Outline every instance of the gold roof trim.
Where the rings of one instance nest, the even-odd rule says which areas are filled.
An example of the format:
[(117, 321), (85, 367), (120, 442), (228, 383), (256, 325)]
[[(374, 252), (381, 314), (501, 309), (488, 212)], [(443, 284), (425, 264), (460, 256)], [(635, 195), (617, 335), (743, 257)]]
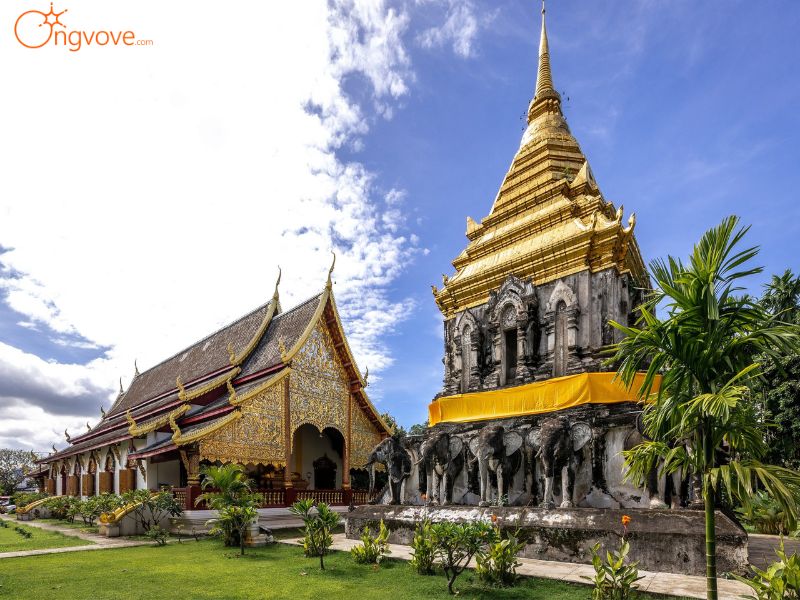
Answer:
[(199, 440), (206, 436), (211, 434), (228, 424), (242, 417), (240, 410), (234, 410), (228, 414), (188, 434), (184, 435), (173, 418), (170, 418), (169, 422), (173, 432), (172, 440), (177, 446), (188, 444)]
[(128, 430), (131, 436), (137, 437), (151, 432), (168, 424), (170, 419), (174, 419), (182, 415), (190, 409), (188, 403), (180, 406), (168, 413), (145, 422), (141, 424), (137, 424), (131, 414), (130, 409), (124, 414), (129, 424)]
[(283, 381), (291, 372), (291, 368), (287, 367), (277, 374), (269, 378), (267, 381), (244, 394), (240, 396), (236, 394), (235, 390), (228, 388), (231, 393), (229, 400), (229, 404), (233, 406), (239, 406), (266, 390)]
[(238, 354), (233, 351), (232, 343), (228, 345), (228, 351), (230, 355), (230, 362), (232, 366), (240, 366), (244, 361), (253, 351), (268, 328), (276, 312), (279, 305), (279, 287), (282, 272), (279, 266), (279, 273), (276, 281), (273, 295), (267, 313), (259, 327), (242, 352)]
[(203, 385), (187, 391), (183, 387), (181, 392), (179, 392), (179, 397), (183, 402), (188, 402), (197, 398), (229, 382), (241, 372), (241, 368), (237, 366), (232, 370), (220, 375)]

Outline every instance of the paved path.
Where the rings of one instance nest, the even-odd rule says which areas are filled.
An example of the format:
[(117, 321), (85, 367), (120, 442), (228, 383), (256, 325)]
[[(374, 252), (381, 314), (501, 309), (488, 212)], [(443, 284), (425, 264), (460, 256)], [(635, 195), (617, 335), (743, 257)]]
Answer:
[[(748, 558), (750, 563), (761, 569), (765, 569), (767, 565), (777, 560), (775, 551), (780, 545), (780, 536), (757, 534), (749, 534), (748, 547)], [(796, 553), (800, 554), (800, 540), (793, 538), (788, 538), (784, 537), (784, 545), (785, 549), (788, 554)]]
[[(129, 540), (124, 538), (108, 538), (98, 534), (94, 534), (63, 526), (33, 520), (19, 523), (23, 525), (60, 533), (70, 537), (74, 537), (91, 542), (91, 544), (78, 546), (21, 551), (0, 553), (0, 559), (7, 558), (82, 551), (104, 550), (105, 549), (138, 546), (152, 544), (148, 541)], [(2, 515), (0, 519), (17, 524), (16, 519)]]
[[(641, 591), (650, 593), (692, 598), (706, 598), (705, 577), (639, 571), (644, 578), (638, 584)], [(558, 580), (573, 583), (588, 584), (581, 576), (594, 576), (594, 569), (588, 565), (520, 558), (521, 565), (518, 569), (519, 575)], [(750, 588), (736, 581), (718, 579), (719, 600), (741, 600), (741, 595), (753, 592)], [(409, 546), (390, 544), (390, 559), (411, 560), (411, 550)], [(347, 551), (361, 542), (347, 539), (344, 534), (335, 534), (332, 548), (341, 551)], [(297, 545), (297, 541), (289, 539), (280, 541), (287, 544)]]

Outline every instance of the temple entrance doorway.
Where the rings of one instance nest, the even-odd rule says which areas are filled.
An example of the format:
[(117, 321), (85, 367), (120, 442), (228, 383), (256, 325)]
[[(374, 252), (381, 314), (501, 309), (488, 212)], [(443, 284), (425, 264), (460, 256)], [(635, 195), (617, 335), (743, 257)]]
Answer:
[(341, 432), (329, 426), (321, 431), (311, 424), (302, 424), (295, 432), (293, 437), (291, 467), (293, 474), (303, 482), (300, 487), (305, 485), (307, 489), (338, 489), (342, 487), (342, 480), (344, 453), (344, 437)]

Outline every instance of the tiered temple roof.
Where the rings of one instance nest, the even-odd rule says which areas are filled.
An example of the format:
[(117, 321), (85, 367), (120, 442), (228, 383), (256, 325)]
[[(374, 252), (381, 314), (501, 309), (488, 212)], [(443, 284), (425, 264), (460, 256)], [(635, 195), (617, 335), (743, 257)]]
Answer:
[(587, 160), (570, 131), (561, 109), (561, 97), (553, 85), (544, 10), (543, 8), (536, 93), (528, 109), (527, 127), (518, 150), (496, 196), (490, 214), (479, 223), (468, 217), (466, 233), (469, 242), (466, 248), (453, 262), (456, 272), (452, 277), (444, 276), (442, 290), (433, 287), (434, 298), (446, 319), (465, 309), (487, 303), (491, 289), (498, 289), (509, 273), (538, 285), (587, 269), (596, 272), (612, 267), (621, 273), (628, 272), (639, 282), (646, 280), (645, 269), (633, 232), (635, 215), (623, 223), (623, 210), (603, 198)]
[(122, 390), (111, 408), (96, 425), (84, 434), (68, 438), (69, 446), (45, 458), (43, 462), (49, 462), (141, 436), (153, 431), (173, 432), (172, 436), (132, 453), (129, 458), (143, 458), (172, 450), (215, 430), (238, 417), (238, 399), (269, 386), (290, 370), (292, 359), (314, 328), (321, 322), (330, 330), (338, 354), (347, 372), (354, 400), (377, 430), (388, 434), (389, 430), (366, 395), (366, 381), (359, 370), (345, 337), (334, 298), (330, 275), (323, 292), (285, 312), (281, 312), (277, 283), (270, 301), (144, 372), (137, 371), (128, 389)]

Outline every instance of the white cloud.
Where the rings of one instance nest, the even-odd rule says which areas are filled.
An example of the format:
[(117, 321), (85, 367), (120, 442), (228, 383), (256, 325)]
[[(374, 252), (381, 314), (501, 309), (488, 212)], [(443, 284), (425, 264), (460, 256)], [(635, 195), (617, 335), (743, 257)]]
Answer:
[[(0, 409), (13, 412), (0, 420), (0, 445), (23, 431), (31, 434), (24, 443), (47, 445), (64, 426), (73, 427), (97, 412), (98, 399), (114, 397), (116, 375), (131, 375), (134, 357), (144, 369), (268, 299), (279, 263), (283, 269), (282, 302), (286, 308), (322, 289), (332, 247), (338, 252), (334, 289), (360, 364), (377, 373), (392, 362), (382, 339), (414, 307), (410, 300), (390, 300), (385, 289), (418, 250), (401, 216), (375, 184), (375, 176), (358, 163), (343, 163), (335, 152), (346, 143), (359, 144), (374, 112), (389, 117), (394, 103), (408, 93), (413, 76), (402, 38), (409, 22), (406, 13), (381, 1), (351, 0), (237, 4), (235, 11), (211, 3), (139, 2), (136, 13), (96, 0), (71, 7), (64, 20), (68, 27), (131, 28), (156, 42), (151, 48), (89, 48), (73, 53), (55, 47), (28, 51), (6, 37), (0, 38), (0, 74), (8, 90), (0, 120), (4, 143), (0, 148), (0, 233), (6, 277), (0, 284), (10, 306), (24, 315), (29, 325), (45, 324), (61, 335), (82, 337), (83, 343), (112, 348), (106, 357), (84, 366), (48, 363), (2, 343), (0, 365), (9, 389), (0, 391)], [(346, 93), (350, 76), (369, 82), (366, 101)], [(13, 22), (18, 5), (0, 5), (0, 23)]]
[[(417, 38), (420, 45), (425, 48), (444, 47), (450, 45), (454, 53), (465, 58), (474, 55), (474, 41), (478, 33), (480, 26), (475, 7), (470, 0), (448, 0), (444, 23), (429, 28), (420, 33)], [(431, 0), (417, 0), (418, 3), (427, 3)]]

